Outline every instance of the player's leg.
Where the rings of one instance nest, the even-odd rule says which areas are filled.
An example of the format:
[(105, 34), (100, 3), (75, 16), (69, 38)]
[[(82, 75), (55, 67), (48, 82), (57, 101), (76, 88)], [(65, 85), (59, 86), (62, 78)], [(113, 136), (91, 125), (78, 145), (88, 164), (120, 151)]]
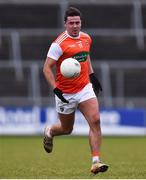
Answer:
[(108, 166), (100, 162), (99, 156), (100, 156), (101, 137), (100, 117), (99, 112), (99, 107), (98, 103), (97, 98), (93, 98), (86, 100), (80, 103), (79, 104), (79, 109), (82, 113), (86, 119), (89, 125), (90, 130), (89, 133), (89, 142), (91, 150), (92, 158), (93, 166), (92, 164), (91, 171), (94, 173), (103, 172), (107, 170), (108, 168)]
[(74, 123), (75, 113), (74, 111), (73, 113), (69, 114), (64, 114), (58, 113), (58, 117), (60, 121), (59, 122), (54, 124), (50, 127), (46, 127), (45, 129), (44, 136), (44, 148), (48, 153), (52, 152), (53, 146), (53, 137), (56, 136), (60, 135), (69, 134), (72, 132)]
[(55, 95), (56, 107), (56, 111), (58, 112), (58, 116), (59, 122), (54, 124), (50, 127), (46, 127), (45, 129), (44, 136), (44, 148), (49, 154), (52, 150), (53, 146), (53, 137), (56, 136), (66, 134), (70, 134), (72, 131), (74, 123), (75, 113), (76, 107), (77, 105), (74, 99), (72, 94), (64, 94), (65, 99), (66, 99), (70, 102), (68, 103), (64, 103), (56, 96)]
[(57, 123), (53, 125), (52, 126), (50, 130), (51, 135), (54, 136), (60, 135), (69, 134), (72, 132), (74, 123), (75, 113), (74, 111), (73, 113), (69, 114), (64, 114), (58, 113), (58, 115), (60, 122)]
[(93, 99), (89, 99), (80, 103), (78, 107), (79, 107), (79, 109), (84, 116), (88, 122), (90, 128), (89, 135), (89, 141), (91, 149), (91, 152), (94, 153), (98, 153), (100, 152), (101, 138), (101, 132), (100, 123), (100, 119), (98, 111), (98, 104), (96, 98), (91, 98)]

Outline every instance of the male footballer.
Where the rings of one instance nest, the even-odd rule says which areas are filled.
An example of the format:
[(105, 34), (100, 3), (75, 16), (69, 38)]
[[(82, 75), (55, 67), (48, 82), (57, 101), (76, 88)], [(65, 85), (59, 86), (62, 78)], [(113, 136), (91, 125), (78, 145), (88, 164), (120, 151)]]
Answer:
[[(81, 12), (77, 8), (73, 7), (69, 7), (65, 12), (64, 21), (65, 31), (61, 33), (51, 45), (48, 51), (46, 60), (44, 64), (43, 71), (46, 79), (48, 83), (52, 88), (55, 95), (56, 106), (56, 110), (58, 114), (58, 122), (50, 127), (46, 126), (44, 133), (44, 147), (47, 153), (52, 152), (53, 146), (53, 139), (55, 136), (69, 134), (72, 132), (75, 119), (75, 112), (77, 108), (84, 116), (89, 126), (89, 142), (91, 151), (92, 161), (91, 168), (91, 172), (95, 174), (107, 171), (108, 166), (101, 161), (100, 157), (101, 133), (99, 107), (98, 101), (95, 92), (98, 96), (98, 94), (102, 89), (100, 83), (96, 77), (95, 77), (91, 62), (90, 55), (90, 49), (92, 41), (89, 35), (81, 31)], [(60, 66), (62, 61), (71, 57), (77, 59), (81, 66), (81, 71), (79, 76), (74, 78), (66, 78), (61, 74), (60, 70)], [(53, 73), (52, 69), (55, 65), (56, 69), (56, 78)]]

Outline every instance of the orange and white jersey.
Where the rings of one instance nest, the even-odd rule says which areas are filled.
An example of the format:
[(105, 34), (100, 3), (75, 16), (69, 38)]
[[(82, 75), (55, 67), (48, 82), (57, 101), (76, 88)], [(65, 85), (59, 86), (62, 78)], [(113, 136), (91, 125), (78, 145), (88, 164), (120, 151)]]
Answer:
[[(47, 57), (49, 57), (57, 61), (56, 64), (56, 86), (60, 89), (61, 89), (63, 93), (75, 93), (80, 91), (85, 85), (89, 83), (88, 65), (87, 60), (89, 54), (90, 48), (92, 41), (89, 35), (83, 32), (80, 32), (78, 37), (72, 37), (66, 32), (68, 31), (65, 31), (59, 35), (56, 40), (52, 43), (48, 52)], [(77, 59), (80, 63), (81, 67), (81, 72), (79, 76), (74, 78), (68, 79), (70, 78), (66, 78), (61, 74), (60, 70), (60, 66), (63, 60), (70, 57)]]

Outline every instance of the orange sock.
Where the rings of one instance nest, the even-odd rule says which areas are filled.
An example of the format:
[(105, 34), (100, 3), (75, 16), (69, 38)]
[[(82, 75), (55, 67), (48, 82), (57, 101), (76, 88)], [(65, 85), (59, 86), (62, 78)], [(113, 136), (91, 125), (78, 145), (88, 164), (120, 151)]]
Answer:
[(100, 156), (100, 152), (96, 151), (94, 151), (93, 153), (92, 151), (92, 156)]

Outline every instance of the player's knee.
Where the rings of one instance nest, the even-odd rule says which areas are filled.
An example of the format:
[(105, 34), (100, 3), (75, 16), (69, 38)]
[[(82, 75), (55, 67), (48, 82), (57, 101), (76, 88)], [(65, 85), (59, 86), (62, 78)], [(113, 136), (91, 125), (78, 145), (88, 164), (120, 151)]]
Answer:
[(93, 114), (92, 115), (92, 121), (95, 123), (100, 123), (100, 115), (97, 113)]
[(67, 135), (67, 134), (71, 134), (73, 130), (73, 128), (69, 128), (67, 129), (63, 129), (63, 133)]
[(91, 116), (92, 120), (92, 125), (95, 127), (100, 126), (100, 118), (99, 114), (95, 113), (97, 114), (92, 114), (92, 118)]

